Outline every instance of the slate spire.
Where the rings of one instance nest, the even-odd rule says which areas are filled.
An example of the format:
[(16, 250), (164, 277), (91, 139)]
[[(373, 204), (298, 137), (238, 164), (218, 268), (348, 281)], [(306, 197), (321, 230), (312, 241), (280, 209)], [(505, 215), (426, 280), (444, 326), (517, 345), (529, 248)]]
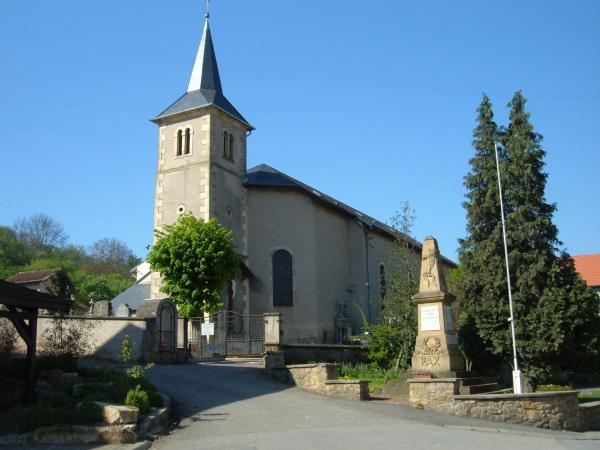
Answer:
[(186, 93), (152, 120), (158, 124), (164, 118), (210, 106), (216, 107), (240, 121), (250, 130), (254, 129), (229, 101), (223, 94), (209, 23), (209, 15), (206, 11), (203, 32)]
[(207, 11), (205, 15), (205, 21), (204, 28), (197, 54), (191, 75), (188, 87), (187, 92), (195, 91), (200, 89), (214, 91), (222, 95), (222, 90), (217, 61), (215, 55), (209, 23), (209, 15)]

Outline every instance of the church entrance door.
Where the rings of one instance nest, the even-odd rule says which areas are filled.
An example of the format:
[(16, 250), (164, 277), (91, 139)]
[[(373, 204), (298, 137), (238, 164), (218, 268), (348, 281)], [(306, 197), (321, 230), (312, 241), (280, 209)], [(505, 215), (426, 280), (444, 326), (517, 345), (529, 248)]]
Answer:
[(223, 310), (207, 316), (190, 319), (190, 337), (189, 342), (193, 356), (210, 356), (214, 355), (229, 356), (262, 356), (264, 349), (264, 319), (262, 315), (245, 315), (230, 311)]

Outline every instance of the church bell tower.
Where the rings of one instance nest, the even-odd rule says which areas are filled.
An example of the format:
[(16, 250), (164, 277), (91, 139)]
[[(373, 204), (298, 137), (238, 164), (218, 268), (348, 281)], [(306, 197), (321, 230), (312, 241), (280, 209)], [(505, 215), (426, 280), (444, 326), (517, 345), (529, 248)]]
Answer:
[[(232, 230), (237, 252), (243, 256), (247, 254), (246, 233), (246, 201), (243, 183), (246, 170), (246, 139), (253, 128), (226, 98), (223, 93), (209, 25), (209, 16), (206, 12), (204, 27), (197, 54), (186, 93), (152, 120), (158, 125), (158, 160), (156, 178), (154, 213), (154, 229), (160, 229), (163, 225), (175, 223), (180, 214), (188, 213), (205, 220), (214, 218), (222, 225)], [(159, 298), (165, 295), (160, 292), (160, 277), (152, 273), (151, 298)]]

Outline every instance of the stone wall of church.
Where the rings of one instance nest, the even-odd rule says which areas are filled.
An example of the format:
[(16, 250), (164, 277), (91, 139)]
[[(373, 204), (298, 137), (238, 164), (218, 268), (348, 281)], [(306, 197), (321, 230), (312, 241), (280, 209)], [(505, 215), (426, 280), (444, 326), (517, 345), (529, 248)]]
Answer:
[[(267, 188), (251, 188), (248, 193), (248, 233), (250, 237), (248, 244), (248, 265), (255, 276), (250, 281), (251, 314), (267, 312), (281, 312), (283, 334), (282, 344), (305, 343), (336, 343), (335, 320), (342, 308), (355, 334), (360, 332), (364, 317), (376, 322), (381, 308), (380, 264), (386, 266), (390, 275), (394, 267), (388, 261), (393, 244), (389, 236), (375, 230), (369, 230), (367, 234), (369, 255), (370, 305), (368, 301), (365, 244), (365, 234), (354, 218), (299, 191)], [(285, 248), (293, 257), (294, 305), (289, 307), (273, 307), (271, 259), (274, 251)], [(420, 262), (419, 255), (415, 252), (415, 262)]]

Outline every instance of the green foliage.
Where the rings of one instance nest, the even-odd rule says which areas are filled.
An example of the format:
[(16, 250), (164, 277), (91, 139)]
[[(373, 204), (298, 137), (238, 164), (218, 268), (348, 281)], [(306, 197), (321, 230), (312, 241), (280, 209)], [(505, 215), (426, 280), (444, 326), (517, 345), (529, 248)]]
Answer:
[(29, 259), (28, 254), (27, 256), (25, 245), (18, 239), (15, 231), (8, 227), (0, 226), (0, 279), (7, 278), (20, 270), (17, 269), (26, 264)]
[(90, 274), (81, 271), (77, 271), (73, 276), (76, 286), (74, 294), (75, 299), (80, 302), (86, 304), (93, 302), (112, 299), (132, 285), (132, 279), (117, 273), (110, 273), (98, 275)]
[(102, 412), (99, 406), (91, 400), (86, 400), (77, 404), (73, 401), (66, 400), (60, 405), (55, 406), (46, 404), (17, 409), (13, 415), (11, 416), (16, 432), (20, 433), (30, 431), (40, 427), (49, 426), (59, 424), (87, 424), (100, 422), (102, 419)]
[(134, 388), (129, 390), (126, 395), (124, 403), (129, 406), (135, 406), (139, 408), (141, 414), (145, 414), (149, 412), (150, 408), (150, 401), (147, 392), (142, 389), (141, 385), (137, 384)]
[(339, 371), (339, 378), (344, 380), (357, 379), (370, 381), (369, 388), (371, 392), (379, 388), (384, 387), (389, 380), (398, 378), (398, 372), (392, 369), (382, 370), (378, 365), (359, 363), (353, 364), (345, 362), (340, 364)]
[(365, 324), (364, 328), (367, 333), (368, 351), (369, 360), (384, 370), (392, 368), (396, 371), (408, 369), (411, 365), (411, 360), (417, 333), (417, 307), (411, 300), (412, 296), (418, 292), (419, 272), (418, 263), (419, 259), (414, 247), (416, 241), (410, 236), (415, 218), (414, 213), (408, 202), (403, 202), (400, 210), (392, 220), (392, 227), (396, 229), (394, 247), (386, 262), (386, 269), (389, 274), (385, 283), (386, 288), (382, 300), (382, 310), (378, 324)]
[(155, 231), (157, 239), (147, 258), (153, 270), (160, 272), (162, 279), (162, 291), (168, 294), (173, 301), (178, 304), (179, 315), (186, 317), (196, 316), (203, 312), (211, 312), (222, 306), (221, 291), (225, 284), (235, 277), (239, 271), (240, 261), (235, 252), (231, 231), (220, 225), (213, 219), (206, 222), (184, 213), (174, 225), (165, 225), (162, 230)]
[(492, 106), (485, 95), (479, 108), (473, 143), (475, 155), (470, 161), (471, 168), (464, 181), (467, 192), (464, 204), (467, 214), (467, 237), (461, 241), (460, 256), (461, 273), (456, 280), (460, 305), (459, 324), (462, 350), (478, 369), (488, 364), (481, 354), (485, 352), (506, 362), (512, 361), (512, 347), (509, 318), (509, 308), (494, 148), (494, 143), (499, 142), (499, 154), (506, 222), (518, 355), (522, 370), (536, 384), (550, 378), (554, 372), (571, 368), (588, 369), (598, 359), (600, 322), (597, 313), (597, 298), (582, 284), (574, 270), (572, 260), (567, 254), (557, 255), (559, 244), (558, 231), (552, 221), (555, 205), (546, 202), (544, 194), (547, 174), (543, 172), (545, 151), (541, 147), (542, 136), (534, 131), (525, 108), (526, 99), (518, 91), (509, 104), (510, 112), (508, 129), (499, 129), (493, 120)]
[(563, 391), (567, 391), (572, 390), (572, 387), (553, 384), (546, 384), (542, 385), (538, 385), (536, 388), (536, 392), (546, 392)]
[(126, 369), (126, 373), (132, 378), (134, 379), (138, 379), (142, 378), (147, 370), (151, 369), (154, 365), (154, 363), (149, 363), (143, 366), (138, 364)]
[(593, 389), (595, 390), (585, 391), (581, 392), (578, 396), (579, 404), (600, 401), (600, 389)]
[(125, 335), (122, 341), (121, 346), (121, 361), (122, 361), (127, 364), (131, 361), (132, 347), (131, 341), (129, 335)]
[(80, 303), (87, 304), (91, 301), (110, 300), (133, 284), (130, 268), (141, 262), (124, 243), (112, 238), (103, 238), (91, 245), (89, 251), (81, 246), (66, 244), (66, 235), (61, 224), (54, 219), (44, 214), (37, 214), (30, 217), (18, 220), (13, 228), (0, 226), (0, 278), (7, 278), (20, 271), (40, 270), (61, 268), (64, 277), (57, 286), (51, 286), (51, 293), (61, 296), (72, 297)]

